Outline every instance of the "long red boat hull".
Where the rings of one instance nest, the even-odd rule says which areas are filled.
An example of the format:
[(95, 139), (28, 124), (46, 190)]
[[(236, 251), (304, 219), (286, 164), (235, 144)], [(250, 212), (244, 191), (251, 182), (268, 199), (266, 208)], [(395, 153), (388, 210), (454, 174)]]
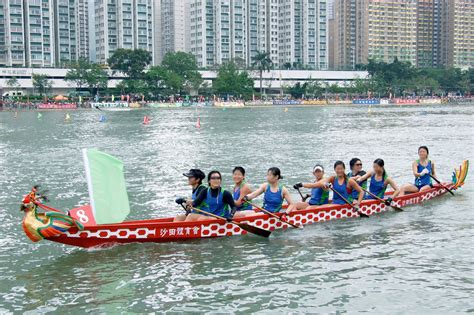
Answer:
[[(239, 235), (244, 235), (248, 232), (231, 223), (215, 220), (211, 220), (196, 222), (172, 222), (174, 218), (162, 218), (149, 220), (129, 221), (117, 224), (87, 226), (81, 231), (74, 228), (64, 234), (49, 238), (47, 240), (85, 248), (111, 246), (117, 244), (153, 242), (168, 242)], [(337, 205), (327, 204), (316, 209), (299, 210), (286, 217), (289, 222), (298, 225), (304, 225), (333, 220), (360, 217), (349, 205)], [(399, 197), (394, 200), (394, 205), (401, 207), (418, 204), (442, 195), (448, 191), (441, 186), (436, 184), (432, 189)], [(256, 213), (256, 216), (235, 219), (239, 222), (245, 222), (260, 228), (272, 231), (279, 229), (287, 229), (288, 225), (263, 213)], [(393, 209), (376, 200), (367, 200), (362, 203), (360, 210), (369, 216)], [(451, 189), (456, 185), (446, 182), (445, 186)]]

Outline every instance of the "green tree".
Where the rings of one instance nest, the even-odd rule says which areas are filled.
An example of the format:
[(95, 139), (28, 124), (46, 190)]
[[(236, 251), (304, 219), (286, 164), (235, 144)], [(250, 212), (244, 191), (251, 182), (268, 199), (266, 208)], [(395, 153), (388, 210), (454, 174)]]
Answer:
[(88, 87), (91, 93), (91, 95), (99, 93), (97, 92), (102, 89), (106, 89), (108, 85), (108, 75), (106, 71), (98, 64), (90, 64), (90, 67), (87, 72), (86, 77), (86, 84)]
[(86, 87), (90, 90), (91, 94), (95, 94), (99, 89), (107, 88), (108, 79), (108, 75), (106, 71), (98, 64), (91, 63), (87, 60), (82, 58), (76, 62), (69, 65), (70, 68), (65, 76), (65, 80), (68, 81), (73, 82), (80, 91), (82, 88)]
[(51, 93), (50, 92), (52, 88), (52, 82), (49, 80), (47, 75), (37, 74), (33, 74), (32, 77), (32, 82), (33, 86), (40, 96), (41, 97), (45, 94)]
[(169, 96), (174, 95), (179, 93), (183, 86), (183, 79), (178, 74), (163, 67), (159, 66), (155, 66), (150, 68), (146, 75), (147, 93), (155, 98), (160, 98)]
[(274, 68), (273, 67), (273, 63), (268, 52), (263, 52), (257, 51), (256, 55), (252, 58), (252, 66), (256, 68), (259, 72), (260, 88), (260, 94), (263, 94), (263, 86), (262, 88), (263, 80), (263, 72), (265, 71), (269, 71)]
[(245, 70), (238, 70), (236, 64), (230, 60), (229, 62), (225, 63), (219, 68), (216, 79), (213, 82), (213, 89), (216, 94), (223, 95), (231, 95), (245, 99), (249, 99), (253, 93), (254, 89), (254, 82), (249, 73)]
[(65, 81), (73, 82), (80, 91), (87, 83), (87, 72), (90, 67), (90, 64), (88, 60), (83, 58), (80, 58), (77, 62), (71, 63), (69, 65), (69, 69), (65, 77)]
[(298, 82), (293, 86), (288, 88), (287, 91), (292, 97), (297, 99), (301, 98), (306, 94), (307, 84), (307, 83), (302, 84), (299, 82)]
[(325, 89), (324, 88), (318, 80), (312, 80), (307, 84), (306, 89), (306, 94), (311, 97), (318, 98), (322, 96), (324, 92)]
[(6, 82), (6, 86), (10, 87), (8, 88), (16, 89), (20, 87), (20, 84), (17, 78), (15, 77), (13, 77), (9, 79)]
[(152, 58), (151, 53), (145, 50), (141, 49), (125, 49), (121, 48), (116, 50), (113, 54), (107, 61), (111, 69), (116, 71), (120, 71), (129, 77), (128, 78), (133, 80), (142, 78), (144, 73), (145, 68), (151, 63)]
[[(161, 66), (164, 70), (170, 72), (164, 77), (172, 82), (168, 82), (176, 88), (175, 84), (179, 85), (175, 93), (179, 93), (183, 92), (190, 93), (191, 90), (197, 91), (202, 83), (203, 82), (201, 74), (199, 73), (197, 63), (195, 58), (192, 54), (183, 52), (177, 52), (173, 53), (167, 53), (164, 57)], [(176, 75), (171, 75), (172, 73)]]

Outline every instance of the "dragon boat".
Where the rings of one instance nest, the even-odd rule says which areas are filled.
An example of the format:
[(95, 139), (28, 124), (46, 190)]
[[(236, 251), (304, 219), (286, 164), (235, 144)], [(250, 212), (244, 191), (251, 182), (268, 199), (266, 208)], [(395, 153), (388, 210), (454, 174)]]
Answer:
[[(173, 217), (165, 218), (118, 222), (120, 223), (98, 224), (91, 205), (87, 205), (72, 209), (65, 214), (61, 214), (55, 209), (41, 203), (41, 196), (36, 198), (33, 192), (25, 196), (22, 208), (25, 213), (23, 228), (27, 236), (34, 242), (44, 239), (55, 242), (85, 248), (113, 246), (119, 244), (158, 242), (172, 242), (196, 239), (244, 235), (249, 234), (248, 230), (241, 228), (240, 223), (268, 231), (285, 230), (292, 227), (288, 224), (301, 226), (333, 220), (357, 218), (362, 215), (370, 216), (389, 211), (395, 206), (400, 207), (411, 206), (419, 204), (456, 190), (463, 186), (468, 172), (469, 161), (464, 161), (461, 166), (454, 171), (452, 181), (433, 185), (431, 189), (394, 198), (390, 206), (380, 200), (363, 200), (358, 213), (349, 205), (342, 205), (328, 204), (312, 209), (297, 210), (286, 216), (285, 220), (281, 220), (282, 213), (271, 216), (265, 213), (257, 211), (255, 215), (235, 219), (233, 223), (222, 220), (210, 220), (194, 222), (173, 222)], [(46, 210), (44, 214), (38, 214), (38, 207)], [(387, 192), (385, 198), (390, 197), (394, 192)]]

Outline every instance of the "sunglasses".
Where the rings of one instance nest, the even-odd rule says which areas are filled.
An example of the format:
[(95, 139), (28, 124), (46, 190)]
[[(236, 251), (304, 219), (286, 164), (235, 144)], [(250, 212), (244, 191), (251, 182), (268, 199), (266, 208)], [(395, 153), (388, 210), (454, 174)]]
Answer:
[(362, 163), (356, 163), (358, 164), (354, 164), (357, 166), (362, 166)]
[(221, 177), (212, 177), (209, 179), (214, 180), (221, 180)]

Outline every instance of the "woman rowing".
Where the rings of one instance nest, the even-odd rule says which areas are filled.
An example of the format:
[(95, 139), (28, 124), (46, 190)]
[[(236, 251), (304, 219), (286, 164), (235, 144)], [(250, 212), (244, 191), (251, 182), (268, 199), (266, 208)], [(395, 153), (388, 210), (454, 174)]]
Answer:
[(232, 173), (233, 175), (234, 186), (233, 191), (233, 198), (236, 206), (236, 210), (235, 217), (242, 217), (251, 214), (255, 214), (252, 210), (252, 206), (247, 202), (243, 200), (246, 195), (252, 193), (252, 191), (249, 184), (246, 183), (245, 176), (245, 168), (238, 166), (234, 168)]
[(327, 204), (329, 200), (329, 191), (317, 183), (323, 180), (324, 174), (324, 169), (322, 165), (316, 164), (313, 169), (313, 174), (315, 177), (315, 181), (311, 183), (298, 183), (293, 186), (297, 191), (301, 188), (310, 188), (311, 192), (310, 199), (307, 201), (297, 202), (288, 207), (286, 213), (288, 214), (296, 210), (309, 209), (313, 209), (321, 205)]
[[(188, 183), (192, 188), (192, 195), (191, 199), (189, 199), (185, 200), (186, 204), (190, 206), (192, 203), (202, 191), (206, 189), (205, 185), (202, 184), (203, 179), (205, 179), (205, 174), (199, 169), (190, 169), (188, 173), (183, 173), (184, 176), (188, 178)], [(175, 217), (174, 222), (176, 222), (185, 221), (188, 214), (189, 213), (185, 214), (182, 214)]]
[[(363, 189), (367, 189), (367, 180), (362, 180), (362, 177), (367, 174), (366, 173), (362, 168), (363, 166), (361, 160), (358, 158), (352, 158), (349, 163), (349, 164), (351, 171), (346, 175), (350, 178), (354, 179)], [(357, 199), (358, 197), (358, 192), (354, 189), (351, 194), (352, 199)]]
[[(201, 191), (200, 193), (188, 208), (193, 208), (202, 210), (221, 217), (229, 219), (232, 218), (236, 210), (235, 203), (232, 195), (229, 191), (225, 190), (221, 187), (222, 179), (221, 173), (218, 171), (211, 171), (208, 175), (208, 188)], [(216, 220), (214, 218), (195, 210), (194, 212), (189, 214), (186, 218), (185, 222), (208, 220)]]
[(245, 196), (244, 199), (246, 201), (251, 200), (257, 197), (263, 193), (264, 195), (263, 208), (268, 211), (274, 213), (279, 212), (281, 209), (285, 199), (290, 207), (292, 203), (292, 200), (288, 190), (279, 182), (282, 178), (280, 169), (276, 167), (270, 167), (267, 172), (267, 182), (261, 185), (257, 190), (250, 194)]
[[(386, 190), (389, 184), (394, 190), (398, 194), (398, 187), (394, 180), (386, 173), (384, 166), (384, 161), (378, 157), (373, 163), (373, 170), (371, 170), (366, 174), (359, 179), (362, 181), (366, 181), (370, 178), (369, 191), (371, 194), (366, 195), (366, 199), (376, 199), (372, 194), (382, 199), (384, 198)], [(388, 198), (387, 201), (389, 205), (393, 198)]]
[(425, 146), (420, 146), (418, 150), (419, 159), (415, 160), (412, 164), (412, 168), (415, 179), (414, 184), (406, 184), (401, 187), (398, 193), (394, 194), (393, 198), (397, 197), (398, 195), (402, 196), (408, 193), (414, 193), (424, 191), (429, 189), (433, 187), (432, 182), (431, 176), (436, 177), (435, 166), (433, 161), (428, 158), (429, 154), (429, 149)]
[[(332, 203), (341, 205), (348, 203), (345, 201), (352, 202), (354, 206), (358, 207), (362, 201), (364, 197), (364, 192), (362, 189), (354, 179), (348, 177), (345, 172), (345, 166), (344, 162), (340, 161), (336, 161), (334, 165), (335, 175), (320, 181), (313, 186), (323, 188), (329, 188), (338, 193), (334, 193)], [(357, 191), (357, 199), (352, 199), (352, 191)]]

